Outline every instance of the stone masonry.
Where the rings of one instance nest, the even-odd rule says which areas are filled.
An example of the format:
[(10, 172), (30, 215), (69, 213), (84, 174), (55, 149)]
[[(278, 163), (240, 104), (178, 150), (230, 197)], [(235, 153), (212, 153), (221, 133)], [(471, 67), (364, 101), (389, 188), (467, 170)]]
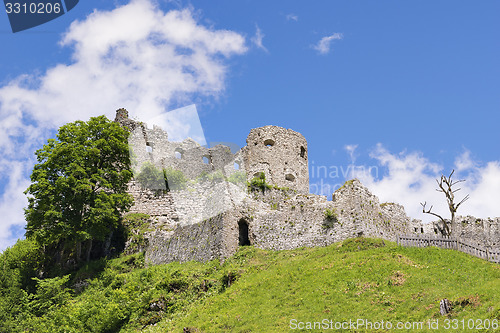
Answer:
[[(129, 142), (133, 158), (134, 171), (138, 173), (146, 161), (161, 169), (170, 168), (181, 171), (188, 180), (183, 188), (169, 191), (143, 188), (136, 180), (129, 183), (129, 192), (135, 199), (130, 213), (148, 213), (150, 227), (144, 236), (148, 241), (145, 258), (150, 265), (178, 261), (224, 259), (235, 253), (240, 245), (251, 245), (259, 248), (281, 250), (303, 247), (324, 246), (350, 238), (362, 236), (374, 237), (395, 241), (398, 235), (417, 233), (434, 233), (432, 228), (406, 215), (403, 206), (395, 203), (383, 203), (356, 179), (347, 182), (332, 195), (332, 202), (324, 196), (309, 194), (308, 156), (306, 139), (298, 132), (275, 126), (267, 126), (251, 130), (247, 138), (247, 146), (233, 154), (228, 147), (221, 145), (211, 148), (202, 147), (190, 138), (180, 142), (169, 142), (167, 133), (157, 127), (149, 129), (142, 123), (129, 119), (126, 109), (119, 109), (115, 120), (130, 131)], [(498, 244), (500, 219), (476, 219), (472, 217), (459, 217), (453, 229), (456, 234), (487, 246)], [(265, 173), (266, 183), (272, 186), (248, 190), (246, 182), (259, 175)]]

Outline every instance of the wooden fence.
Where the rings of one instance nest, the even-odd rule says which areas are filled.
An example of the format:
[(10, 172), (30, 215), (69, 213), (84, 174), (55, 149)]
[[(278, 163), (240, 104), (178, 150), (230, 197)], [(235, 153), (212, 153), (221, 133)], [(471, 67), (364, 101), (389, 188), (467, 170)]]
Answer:
[(460, 239), (445, 237), (439, 237), (419, 235), (402, 235), (397, 237), (397, 243), (402, 246), (409, 247), (423, 247), (434, 246), (447, 249), (453, 249), (496, 263), (500, 263), (500, 249), (495, 249), (487, 248), (472, 244), (466, 241)]

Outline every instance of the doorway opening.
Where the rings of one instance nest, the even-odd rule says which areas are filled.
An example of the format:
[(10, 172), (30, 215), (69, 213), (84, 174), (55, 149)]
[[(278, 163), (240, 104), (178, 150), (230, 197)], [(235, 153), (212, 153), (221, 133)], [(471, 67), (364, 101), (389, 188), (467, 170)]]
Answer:
[(249, 228), (248, 223), (245, 219), (240, 219), (238, 223), (239, 231), (239, 246), (247, 246), (251, 245), (249, 238)]

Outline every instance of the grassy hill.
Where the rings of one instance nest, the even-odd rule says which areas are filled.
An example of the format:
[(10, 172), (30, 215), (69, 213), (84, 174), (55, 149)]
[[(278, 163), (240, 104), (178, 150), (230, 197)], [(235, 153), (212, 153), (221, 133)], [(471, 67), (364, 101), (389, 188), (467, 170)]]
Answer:
[[(303, 248), (290, 251), (265, 251), (250, 247), (242, 247), (239, 252), (221, 265), (218, 261), (203, 264), (194, 262), (180, 264), (176, 263), (145, 268), (142, 254), (92, 262), (77, 272), (61, 277), (34, 281), (35, 285), (29, 285), (25, 276), (30, 270), (19, 263), (19, 255), (29, 256), (29, 247), (21, 242), (0, 256), (0, 263), (4, 268), (0, 275), (0, 332), (167, 332), (285, 332), (316, 325), (317, 329), (344, 324), (345, 331), (355, 332), (374, 331), (383, 320), (385, 328), (388, 321), (395, 327), (399, 323), (423, 322), (422, 330), (415, 325), (411, 331), (428, 332), (448, 331), (463, 332), (462, 326), (476, 327), (480, 324), (490, 326), (489, 332), (500, 331), (491, 327), (500, 321), (500, 266), (456, 251), (433, 248), (404, 248), (388, 241), (360, 238), (322, 248)], [(453, 304), (452, 314), (443, 317), (439, 313), (439, 300), (447, 297)], [(17, 282), (17, 287), (6, 287), (4, 275)], [(364, 326), (348, 326), (349, 322), (363, 321)], [(438, 320), (439, 330), (429, 329), (429, 321), (435, 326)], [(28, 248), (20, 252), (20, 246)], [(452, 329), (444, 329), (447, 323)], [(365, 327), (371, 323), (372, 329)]]

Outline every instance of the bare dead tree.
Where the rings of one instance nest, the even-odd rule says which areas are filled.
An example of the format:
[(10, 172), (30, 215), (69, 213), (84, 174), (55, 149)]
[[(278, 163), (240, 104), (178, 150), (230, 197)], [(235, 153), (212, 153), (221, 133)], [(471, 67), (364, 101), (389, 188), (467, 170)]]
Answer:
[[(454, 171), (453, 169), (448, 177), (442, 175), (439, 181), (437, 178), (436, 181), (439, 187), (437, 191), (445, 194), (451, 215), (450, 225), (453, 225), (455, 218), (455, 214), (459, 207), (464, 202), (469, 199), (468, 193), (457, 205), (455, 202), (455, 193), (462, 188), (454, 189), (452, 188), (458, 183), (466, 181), (462, 180), (453, 181), (452, 178)], [(433, 212), (432, 211), (433, 205), (426, 211), (426, 202), (420, 204), (423, 206), (423, 213), (430, 214), (435, 216), (439, 218), (443, 223), (444, 229), (442, 232), (445, 236), (451, 235), (451, 231), (446, 220), (441, 216)]]
[(444, 228), (445, 229), (440, 232), (445, 236), (452, 234), (445, 219), (441, 216), (431, 211), (433, 207), (432, 205), (427, 211), (426, 208), (426, 202), (422, 203), (419, 203), (422, 205), (423, 209), (423, 213), (429, 214), (433, 215), (437, 217), (442, 221)]

